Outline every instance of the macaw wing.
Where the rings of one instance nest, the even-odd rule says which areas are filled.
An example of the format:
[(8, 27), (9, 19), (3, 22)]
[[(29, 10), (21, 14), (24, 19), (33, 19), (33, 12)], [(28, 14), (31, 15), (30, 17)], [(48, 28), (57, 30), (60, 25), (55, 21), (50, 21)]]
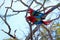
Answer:
[(34, 17), (37, 18), (41, 19), (45, 14), (41, 13), (38, 15)]
[(43, 21), (43, 24), (47, 25), (51, 23), (53, 21)]
[(42, 24), (44, 22), (40, 21), (36, 21), (38, 22), (34, 22), (34, 24)]
[(45, 14), (49, 14), (51, 12), (55, 9), (59, 7), (60, 7), (60, 3), (58, 3), (58, 4), (54, 6), (45, 13)]
[(60, 3), (58, 3), (58, 4), (54, 6), (46, 12), (43, 18), (47, 16), (49, 13), (50, 15), (50, 11), (51, 12), (55, 9), (59, 7), (60, 7)]

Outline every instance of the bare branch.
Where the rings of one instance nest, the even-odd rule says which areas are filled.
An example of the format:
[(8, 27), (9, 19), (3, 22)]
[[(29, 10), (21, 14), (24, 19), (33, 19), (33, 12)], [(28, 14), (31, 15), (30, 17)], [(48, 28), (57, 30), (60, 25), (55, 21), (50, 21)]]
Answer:
[(0, 15), (0, 17), (8, 27), (9, 31), (7, 32), (2, 29), (3, 32), (7, 34), (11, 37), (15, 39), (16, 37), (10, 34), (11, 30), (10, 25), (6, 22), (8, 21), (4, 20)]
[(4, 0), (2, 4), (1, 3), (0, 8), (4, 5), (5, 1), (6, 0)]
[(11, 37), (15, 39), (17, 37), (15, 37), (9, 33), (5, 31), (2, 29), (3, 32), (7, 34)]
[(16, 37), (16, 31), (18, 30), (14, 30), (14, 37)]
[(11, 6), (10, 6), (11, 8), (13, 4), (13, 0), (11, 0)]
[(37, 4), (42, 5), (42, 3), (38, 2), (35, 0), (35, 1)]
[(60, 8), (57, 9), (60, 10)]
[(17, 11), (13, 10), (13, 12), (24, 12), (28, 10), (26, 9), (27, 10), (23, 10)]
[(54, 40), (53, 39), (49, 30), (50, 29), (47, 29), (42, 23), (42, 27), (47, 30), (48, 34), (49, 34), (50, 40)]
[(44, 0), (43, 4), (41, 6), (38, 10), (39, 11), (42, 7), (45, 12), (44, 8), (45, 10), (44, 5), (46, 1), (47, 0)]
[(12, 32), (11, 31), (10, 25), (8, 24), (6, 20), (4, 20), (0, 15), (0, 17), (8, 27), (9, 30), (8, 33)]
[[(33, 36), (34, 34), (40, 27), (40, 25), (37, 25), (33, 31), (32, 30), (33, 35), (32, 33)], [(25, 40), (29, 40), (31, 37), (31, 36), (30, 37), (31, 33), (29, 33)]]
[(60, 18), (60, 14), (57, 18), (50, 20), (52, 21), (56, 20)]
[[(6, 19), (7, 13), (9, 8), (7, 8), (7, 9), (4, 16), (5, 17), (5, 21)], [(13, 0), (11, 2), (11, 4), (10, 9), (12, 7), (13, 1)]]
[(6, 16), (8, 11), (8, 7), (7, 9), (4, 16), (4, 17), (6, 21)]
[(28, 7), (30, 7), (26, 4), (21, 0), (20, 1), (24, 6)]

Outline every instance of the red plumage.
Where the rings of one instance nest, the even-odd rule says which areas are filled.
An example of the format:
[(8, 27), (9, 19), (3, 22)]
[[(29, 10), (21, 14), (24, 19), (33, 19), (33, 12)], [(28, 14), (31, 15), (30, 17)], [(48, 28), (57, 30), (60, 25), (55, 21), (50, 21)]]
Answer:
[(52, 10), (50, 10), (52, 9), (48, 10), (45, 14), (49, 14)]
[(32, 14), (34, 11), (34, 10), (30, 8), (28, 11), (28, 14), (29, 12), (31, 16)]
[(27, 19), (31, 22), (33, 23), (36, 22), (36, 18), (33, 16), (28, 16)]
[(43, 24), (47, 25), (51, 23), (53, 21), (43, 21)]

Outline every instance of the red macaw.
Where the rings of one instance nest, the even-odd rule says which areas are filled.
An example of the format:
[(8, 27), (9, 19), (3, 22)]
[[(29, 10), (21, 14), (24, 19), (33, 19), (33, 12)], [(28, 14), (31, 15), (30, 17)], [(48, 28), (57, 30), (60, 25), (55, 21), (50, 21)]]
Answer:
[[(48, 14), (58, 7), (59, 7), (59, 4), (55, 6), (50, 9), (45, 13), (41, 13), (34, 10), (30, 8), (28, 11), (28, 13), (31, 15), (27, 17), (28, 20), (35, 24), (42, 24), (42, 23), (46, 25), (50, 24), (52, 21), (51, 20), (47, 21), (43, 21), (42, 17), (44, 17), (45, 18)], [(45, 14), (45, 17), (44, 16)], [(38, 21), (38, 19), (39, 19), (39, 20)]]

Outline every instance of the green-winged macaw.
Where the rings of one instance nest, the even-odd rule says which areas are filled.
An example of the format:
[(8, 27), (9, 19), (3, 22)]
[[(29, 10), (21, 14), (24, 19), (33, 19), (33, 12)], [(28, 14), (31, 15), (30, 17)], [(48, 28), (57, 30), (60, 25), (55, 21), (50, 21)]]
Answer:
[(55, 9), (60, 6), (60, 2), (58, 5), (54, 6), (46, 12), (44, 13), (39, 12), (34, 10), (30, 8), (28, 11), (28, 13), (31, 15), (26, 18), (34, 24), (42, 24), (42, 23), (46, 25), (52, 22), (51, 20), (47, 21), (44, 21), (42, 17), (46, 18), (43, 16), (46, 16)]

